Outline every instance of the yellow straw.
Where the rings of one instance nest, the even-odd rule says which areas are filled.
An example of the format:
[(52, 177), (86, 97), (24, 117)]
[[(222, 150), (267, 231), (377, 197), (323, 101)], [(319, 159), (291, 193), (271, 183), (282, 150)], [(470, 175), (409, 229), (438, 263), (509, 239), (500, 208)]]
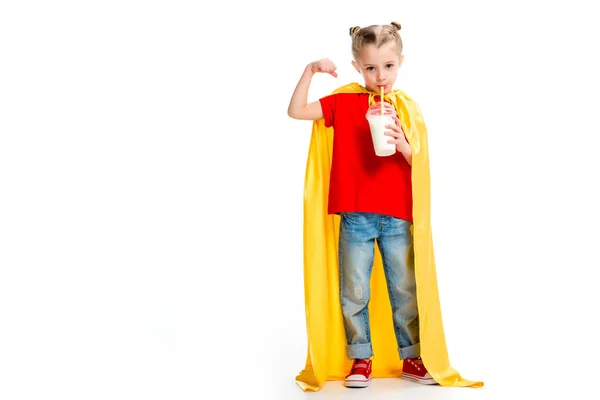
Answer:
[(385, 87), (381, 86), (381, 114), (382, 116), (384, 115), (383, 104), (384, 92), (384, 88)]

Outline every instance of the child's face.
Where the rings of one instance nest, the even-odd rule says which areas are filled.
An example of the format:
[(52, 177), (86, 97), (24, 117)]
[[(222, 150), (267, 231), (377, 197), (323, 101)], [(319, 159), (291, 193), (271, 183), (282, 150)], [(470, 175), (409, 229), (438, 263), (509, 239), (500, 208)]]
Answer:
[(404, 56), (397, 57), (395, 42), (391, 41), (378, 48), (372, 44), (366, 45), (360, 50), (358, 60), (351, 62), (357, 71), (363, 75), (366, 87), (370, 90), (379, 93), (383, 85), (385, 94), (389, 93), (393, 90), (393, 86), (397, 77), (398, 70), (403, 60)]

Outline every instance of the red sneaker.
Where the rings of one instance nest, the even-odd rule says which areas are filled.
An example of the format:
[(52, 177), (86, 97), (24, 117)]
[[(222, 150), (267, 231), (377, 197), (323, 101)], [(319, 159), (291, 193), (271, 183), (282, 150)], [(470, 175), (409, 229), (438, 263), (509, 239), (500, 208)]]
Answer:
[(346, 387), (359, 388), (364, 388), (368, 387), (372, 378), (372, 361), (369, 359), (354, 359), (352, 367), (350, 372), (345, 378), (344, 384)]
[(403, 361), (403, 365), (402, 369), (401, 378), (411, 380), (423, 384), (437, 384), (430, 374), (428, 372), (422, 361), (421, 356), (416, 358), (407, 358)]

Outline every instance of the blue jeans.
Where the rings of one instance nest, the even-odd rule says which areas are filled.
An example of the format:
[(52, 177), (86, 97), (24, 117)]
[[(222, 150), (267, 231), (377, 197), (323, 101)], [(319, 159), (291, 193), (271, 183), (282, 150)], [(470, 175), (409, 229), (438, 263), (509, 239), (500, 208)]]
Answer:
[(377, 240), (380, 251), (392, 309), (395, 334), (401, 359), (418, 357), (420, 352), (418, 315), (416, 295), (416, 285), (414, 267), (414, 250), (412, 245), (411, 222), (390, 216), (370, 213), (354, 212), (340, 214), (339, 257), (340, 297), (347, 343), (346, 352), (349, 359), (373, 357), (370, 330), (368, 305), (370, 300), (370, 281), (374, 258), (374, 245)]

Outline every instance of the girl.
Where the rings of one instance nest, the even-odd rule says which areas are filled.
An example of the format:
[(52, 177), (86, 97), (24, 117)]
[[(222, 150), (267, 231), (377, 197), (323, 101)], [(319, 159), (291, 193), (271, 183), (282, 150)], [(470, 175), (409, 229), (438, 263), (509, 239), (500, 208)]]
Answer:
[(419, 328), (411, 228), (412, 224), (411, 148), (405, 136), (398, 118), (394, 116), (395, 124), (386, 126), (389, 143), (395, 144), (397, 152), (391, 156), (379, 157), (374, 152), (369, 125), (365, 117), (372, 97), (384, 91), (384, 95), (392, 94), (399, 68), (403, 61), (402, 42), (399, 34), (400, 24), (393, 22), (388, 25), (374, 25), (363, 28), (351, 27), (353, 66), (364, 78), (364, 91), (355, 93), (337, 93), (307, 103), (309, 87), (314, 73), (328, 73), (337, 78), (336, 65), (329, 59), (315, 61), (307, 65), (293, 93), (288, 110), (289, 117), (302, 120), (324, 119), (325, 126), (335, 129), (327, 213), (340, 215), (339, 250), (338, 254), (340, 298), (346, 337), (346, 356), (354, 362), (344, 381), (347, 387), (367, 387), (371, 380), (373, 349), (371, 341), (368, 306), (370, 298), (370, 280), (374, 257), (374, 247), (376, 240), (382, 258), (393, 315), (393, 324), (400, 358), (404, 361), (401, 377), (426, 384), (436, 384), (420, 358)]

